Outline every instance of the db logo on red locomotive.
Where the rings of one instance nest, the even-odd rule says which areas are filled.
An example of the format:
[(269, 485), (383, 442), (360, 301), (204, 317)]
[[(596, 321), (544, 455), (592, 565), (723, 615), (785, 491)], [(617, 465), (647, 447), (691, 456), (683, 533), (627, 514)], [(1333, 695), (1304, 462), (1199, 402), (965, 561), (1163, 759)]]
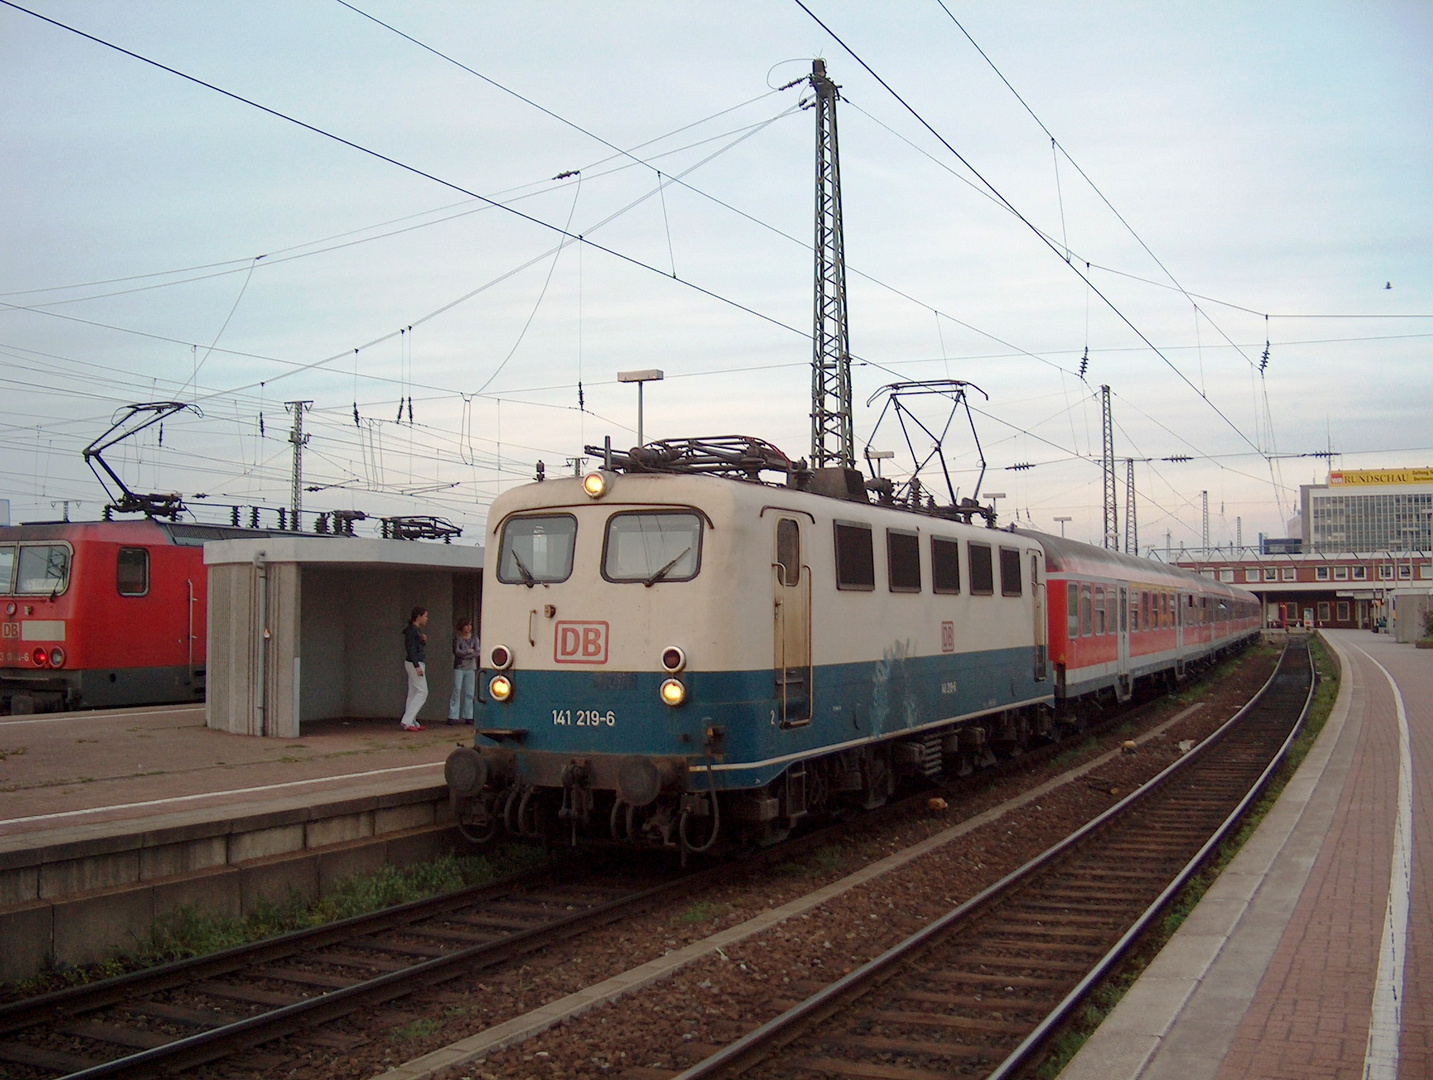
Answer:
[(604, 621), (560, 621), (555, 624), (554, 662), (564, 664), (579, 664), (606, 665), (608, 656), (609, 623)]

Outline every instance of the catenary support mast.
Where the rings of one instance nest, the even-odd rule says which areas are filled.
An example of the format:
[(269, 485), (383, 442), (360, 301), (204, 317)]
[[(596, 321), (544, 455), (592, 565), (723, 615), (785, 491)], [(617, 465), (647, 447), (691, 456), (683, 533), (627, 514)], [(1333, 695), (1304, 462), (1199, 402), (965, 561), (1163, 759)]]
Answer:
[(811, 456), (813, 467), (834, 466), (855, 467), (845, 268), (836, 111), (839, 88), (827, 78), (824, 60), (814, 60), (810, 82), (814, 95), (812, 104), (816, 117), (814, 316), (812, 370)]
[(302, 490), (302, 448), (309, 440), (309, 436), (303, 433), (303, 414), (313, 405), (311, 400), (286, 402), (286, 408), (293, 414), (293, 422), (289, 438), (293, 450), (291, 504), (292, 516), (290, 528), (295, 531), (300, 531), (301, 498)]
[(1135, 485), (1135, 461), (1132, 457), (1127, 462), (1125, 551), (1130, 554), (1139, 555), (1136, 508)]
[(1103, 443), (1103, 478), (1104, 548), (1114, 551), (1119, 551), (1119, 535), (1117, 515), (1117, 488), (1114, 457), (1110, 387), (1104, 384), (1101, 388)]

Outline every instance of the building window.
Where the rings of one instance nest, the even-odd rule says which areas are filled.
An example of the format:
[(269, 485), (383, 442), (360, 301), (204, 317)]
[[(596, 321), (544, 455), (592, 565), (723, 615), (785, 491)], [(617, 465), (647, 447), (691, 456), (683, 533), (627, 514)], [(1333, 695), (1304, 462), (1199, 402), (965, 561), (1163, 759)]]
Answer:
[(1420, 563), (1418, 568), (1419, 572), (1419, 579), (1428, 579), (1433, 578), (1433, 564), (1425, 563)]
[(1358, 565), (1351, 568), (1351, 574), (1352, 580), (1367, 580), (1367, 567), (1362, 565)]
[(1318, 621), (1322, 624), (1328, 623), (1330, 616), (1330, 606), (1329, 602), (1318, 602)]
[(1320, 566), (1315, 568), (1315, 576), (1317, 581), (1326, 581), (1330, 580), (1330, 568), (1326, 566)]
[(1293, 567), (1285, 567), (1281, 569), (1281, 580), (1286, 582), (1297, 581), (1297, 570)]
[(1348, 567), (1344, 566), (1337, 566), (1333, 568), (1333, 576), (1335, 580), (1348, 580)]
[(1277, 580), (1277, 569), (1273, 567), (1265, 567), (1263, 570), (1263, 580), (1267, 582), (1272, 582)]
[(955, 540), (931, 537), (931, 554), (933, 591), (938, 594), (958, 594), (961, 588), (960, 577), (959, 542)]
[(1222, 582), (1232, 583), (1234, 580), (1234, 570), (1227, 568), (1219, 570), (1218, 575), (1218, 579)]
[(1261, 574), (1258, 568), (1247, 568), (1244, 572), (1244, 580), (1247, 582), (1259, 582)]
[(1337, 604), (1337, 620), (1341, 623), (1347, 623), (1350, 619), (1350, 604), (1346, 601), (1339, 601)]
[(1407, 579), (1411, 578), (1411, 564), (1407, 563), (1400, 563), (1397, 567), (1397, 575), (1399, 579)]
[(972, 543), (968, 544), (968, 556), (972, 595), (993, 595), (994, 576), (991, 546), (984, 544)]
[(838, 589), (847, 590), (869, 591), (874, 589), (874, 565), (872, 531), (869, 526), (836, 522), (834, 526), (837, 582)]
[(121, 547), (118, 551), (116, 580), (117, 590), (121, 596), (137, 597), (145, 595), (149, 590), (149, 552), (147, 548), (139, 547)]
[(1003, 596), (1012, 597), (1018, 597), (1023, 595), (1023, 589), (1020, 550), (1011, 548), (1001, 547), (1000, 552), (1001, 590)]
[(1393, 565), (1384, 563), (1378, 565), (1378, 576), (1380, 580), (1393, 580)]
[(919, 552), (919, 538), (917, 534), (887, 530), (889, 591), (916, 593), (921, 592), (921, 578)]

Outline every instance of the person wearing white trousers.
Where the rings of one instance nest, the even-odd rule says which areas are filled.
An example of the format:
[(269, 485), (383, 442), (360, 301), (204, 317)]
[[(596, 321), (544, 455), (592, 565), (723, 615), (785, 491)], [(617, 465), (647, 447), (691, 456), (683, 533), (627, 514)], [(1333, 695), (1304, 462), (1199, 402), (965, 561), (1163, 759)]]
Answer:
[(407, 678), (407, 698), (405, 711), (401, 721), (402, 729), (408, 731), (421, 731), (425, 728), (418, 722), (417, 715), (427, 698), (428, 692), (425, 663), (427, 638), (422, 629), (428, 622), (429, 615), (425, 607), (417, 606), (412, 609), (409, 621), (404, 631), (405, 653), (405, 670)]

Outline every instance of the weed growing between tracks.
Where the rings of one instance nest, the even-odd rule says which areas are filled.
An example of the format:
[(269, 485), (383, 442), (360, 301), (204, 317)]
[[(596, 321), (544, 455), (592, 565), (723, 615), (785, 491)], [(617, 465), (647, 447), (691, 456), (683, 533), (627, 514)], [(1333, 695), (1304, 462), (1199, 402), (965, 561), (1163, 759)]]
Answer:
[(239, 918), (219, 916), (186, 905), (157, 918), (149, 939), (98, 964), (54, 968), (10, 988), (0, 988), (0, 1001), (28, 997), (186, 958), (214, 953), (225, 949), (493, 881), (532, 869), (548, 859), (540, 847), (513, 843), (499, 845), (483, 856), (448, 856), (402, 868), (384, 866), (375, 872), (346, 879), (329, 895), (313, 903), (292, 892), (284, 903), (260, 903), (253, 911)]
[(1090, 994), (1083, 1006), (1052, 1041), (1046, 1055), (1028, 1075), (1038, 1080), (1049, 1080), (1059, 1074), (1171, 938), (1270, 811), (1290, 779), (1294, 776), (1328, 719), (1338, 692), (1339, 678), (1337, 666), (1318, 636), (1309, 641), (1319, 683), (1305, 725), (1280, 767), (1234, 833), (1221, 844), (1212, 857), (1171, 902), (1161, 921), (1139, 942), (1114, 973), (1109, 976)]

